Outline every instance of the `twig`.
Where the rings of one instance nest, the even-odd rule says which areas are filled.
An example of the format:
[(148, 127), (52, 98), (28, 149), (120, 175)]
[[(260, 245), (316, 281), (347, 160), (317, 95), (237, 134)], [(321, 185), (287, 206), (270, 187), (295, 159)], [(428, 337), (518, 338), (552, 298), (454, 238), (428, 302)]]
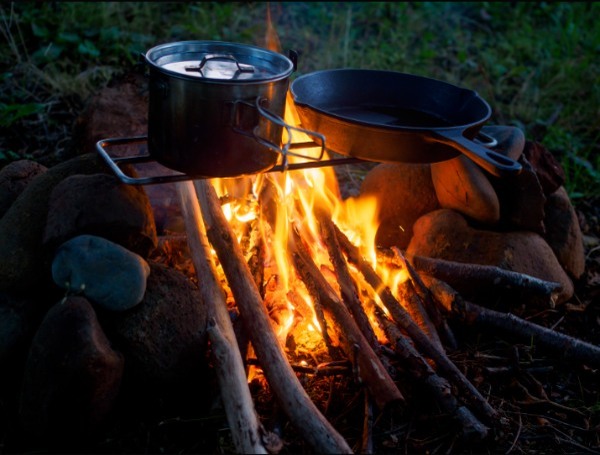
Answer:
[(556, 294), (561, 291), (562, 287), (560, 283), (546, 281), (529, 275), (500, 268), (495, 266), (463, 263), (435, 258), (419, 256), (409, 258), (416, 270), (439, 279), (458, 289), (454, 284), (467, 284), (472, 287), (478, 287), (493, 286), (498, 289), (518, 290), (528, 292), (534, 295), (547, 296), (551, 298)]
[(330, 259), (334, 267), (340, 288), (342, 299), (352, 314), (358, 326), (372, 348), (377, 351), (379, 348), (379, 343), (359, 299), (356, 284), (350, 274), (346, 261), (343, 256), (340, 248), (330, 216), (323, 209), (317, 209), (315, 212), (321, 231), (323, 242), (327, 247)]
[(397, 325), (408, 334), (424, 355), (434, 361), (438, 368), (446, 374), (449, 380), (453, 382), (471, 403), (478, 413), (490, 423), (498, 423), (498, 412), (493, 409), (480, 393), (464, 376), (452, 361), (442, 352), (436, 346), (411, 318), (398, 302), (389, 289), (375, 272), (367, 261), (361, 257), (358, 250), (336, 226), (336, 235), (350, 262), (354, 263), (363, 275), (368, 283), (379, 296), (381, 300)]
[(448, 284), (434, 278), (424, 276), (430, 289), (443, 310), (452, 316), (469, 325), (476, 325), (480, 327), (491, 327), (520, 337), (529, 340), (533, 337), (537, 344), (566, 359), (580, 361), (595, 367), (600, 367), (600, 347), (584, 341), (530, 322), (510, 313), (503, 313), (483, 307), (465, 300)]
[(460, 404), (452, 394), (450, 385), (447, 380), (437, 375), (428, 363), (401, 332), (380, 310), (376, 310), (375, 314), (380, 325), (385, 332), (392, 345), (393, 349), (416, 380), (425, 383), (443, 409), (455, 419), (461, 426), (463, 439), (473, 441), (483, 440), (487, 435), (488, 429), (465, 407)]
[(365, 384), (379, 408), (383, 409), (392, 404), (404, 402), (404, 398), (385, 368), (381, 361), (372, 349), (360, 330), (349, 312), (330, 285), (325, 279), (311, 257), (304, 249), (298, 234), (296, 232), (294, 240), (289, 246), (295, 268), (308, 287), (314, 289), (318, 294), (324, 309), (330, 314), (332, 319), (339, 328), (336, 332), (343, 341), (343, 346), (347, 356), (353, 361), (353, 365), (358, 368), (360, 378)]
[(425, 303), (425, 309), (429, 315), (435, 327), (449, 346), (453, 349), (457, 349), (457, 343), (453, 333), (448, 325), (446, 320), (440, 313), (438, 306), (434, 304), (433, 298), (430, 291), (423, 282), (419, 274), (404, 255), (397, 247), (393, 246), (391, 249), (394, 254), (400, 261), (407, 272), (418, 294), (423, 300)]

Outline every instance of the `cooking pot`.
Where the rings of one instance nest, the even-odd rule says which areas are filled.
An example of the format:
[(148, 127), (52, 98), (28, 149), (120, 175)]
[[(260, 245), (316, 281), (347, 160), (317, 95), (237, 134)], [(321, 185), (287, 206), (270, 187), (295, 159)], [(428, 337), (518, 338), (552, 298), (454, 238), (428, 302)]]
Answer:
[(148, 154), (158, 162), (170, 168), (189, 174), (216, 177), (240, 176), (264, 171), (274, 166), (278, 160), (282, 133), (282, 124), (271, 122), (270, 117), (283, 117), (290, 76), (296, 67), (295, 59), (258, 47), (243, 44), (215, 41), (182, 41), (155, 46), (147, 51), (144, 57), (149, 69)]
[(500, 177), (519, 173), (522, 167), (519, 163), (486, 147), (477, 140), (481, 128), (491, 115), (491, 108), (476, 92), (434, 79), (391, 71), (356, 69), (336, 69), (313, 72), (296, 78), (291, 85), (291, 92), (303, 128), (316, 131), (326, 137), (326, 148), (340, 154), (371, 161), (429, 163), (446, 160), (464, 154), (490, 173)]

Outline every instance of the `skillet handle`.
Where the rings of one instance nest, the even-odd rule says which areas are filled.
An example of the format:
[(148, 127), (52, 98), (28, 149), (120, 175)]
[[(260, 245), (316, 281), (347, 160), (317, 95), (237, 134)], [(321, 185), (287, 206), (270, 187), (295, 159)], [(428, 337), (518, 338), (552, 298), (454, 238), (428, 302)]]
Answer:
[(439, 137), (439, 141), (457, 149), (463, 154), (490, 173), (498, 177), (505, 177), (519, 174), (522, 170), (521, 164), (514, 160), (499, 153), (489, 149), (463, 136), (462, 131), (454, 129), (446, 130), (435, 130), (435, 134)]

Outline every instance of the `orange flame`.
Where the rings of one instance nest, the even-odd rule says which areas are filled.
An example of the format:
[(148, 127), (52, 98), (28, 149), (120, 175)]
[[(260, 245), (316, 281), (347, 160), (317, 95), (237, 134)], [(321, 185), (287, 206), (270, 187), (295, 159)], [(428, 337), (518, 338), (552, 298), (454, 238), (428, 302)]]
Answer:
[[(310, 339), (308, 349), (314, 348), (319, 342), (311, 333), (318, 333), (320, 326), (316, 318), (311, 298), (303, 283), (297, 278), (288, 249), (292, 229), (296, 229), (309, 249), (315, 262), (321, 269), (331, 271), (325, 274), (334, 289), (338, 288), (326, 247), (322, 242), (315, 210), (323, 210), (330, 214), (333, 221), (360, 250), (362, 256), (366, 258), (392, 291), (407, 278), (406, 273), (398, 268), (391, 268), (378, 263), (375, 240), (378, 216), (378, 204), (376, 199), (363, 197), (342, 199), (334, 167), (320, 167), (276, 173), (270, 173), (233, 179), (214, 179), (212, 182), (220, 197), (224, 200), (223, 209), (240, 242), (253, 225), (265, 248), (265, 279), (269, 284), (265, 304), (273, 309), (271, 314), (278, 338), (283, 345), (290, 331), (297, 325), (299, 333), (293, 333), (296, 341)], [(259, 196), (267, 186), (275, 192), (276, 210), (269, 224), (260, 213)], [(349, 267), (360, 290), (367, 298), (366, 310), (373, 319), (372, 306), (377, 305), (385, 311), (375, 292), (369, 288), (357, 270)], [(270, 7), (268, 2), (267, 13), (266, 47), (274, 51), (280, 51), (280, 41), (272, 22)], [(284, 119), (288, 124), (297, 126), (301, 123), (292, 98), (288, 91)], [(311, 142), (310, 137), (300, 131), (291, 130), (291, 143)], [(296, 151), (300, 154), (316, 156), (320, 149), (316, 146)], [(289, 155), (289, 163), (299, 162), (298, 158)], [(288, 141), (288, 131), (284, 130), (282, 142)], [(304, 321), (300, 324), (296, 318), (299, 313)]]

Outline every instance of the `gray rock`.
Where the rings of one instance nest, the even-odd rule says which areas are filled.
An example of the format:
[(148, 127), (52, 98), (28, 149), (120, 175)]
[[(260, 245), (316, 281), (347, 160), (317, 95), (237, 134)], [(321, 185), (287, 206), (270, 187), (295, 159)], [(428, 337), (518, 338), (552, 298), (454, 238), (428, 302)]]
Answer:
[(86, 235), (82, 235), (73, 238), (59, 247), (52, 263), (52, 276), (56, 284), (70, 292), (81, 293), (94, 303), (105, 309), (113, 311), (124, 311), (140, 303), (146, 290), (146, 282), (150, 269), (146, 261), (138, 255), (115, 243), (101, 237)]
[(38, 175), (44, 173), (48, 168), (34, 161), (28, 160), (19, 160), (10, 163), (0, 170), (0, 218), (4, 215), (10, 206), (22, 192), (29, 183)]
[(150, 203), (143, 187), (123, 184), (114, 175), (100, 174), (89, 175), (74, 175), (66, 178), (53, 189), (49, 202), (48, 216), (44, 233), (44, 244), (53, 249), (74, 236), (85, 234), (100, 236), (119, 244), (143, 257), (147, 257), (157, 244), (156, 228)]
[(430, 164), (411, 164), (399, 163), (397, 164), (381, 164), (372, 169), (365, 177), (361, 185), (359, 199), (373, 197), (378, 201), (379, 207), (378, 221), (379, 225), (376, 237), (377, 244), (384, 247), (396, 246), (404, 249), (412, 236), (412, 226), (415, 220), (422, 215), (439, 207), (431, 177)]
[(52, 307), (46, 315), (35, 335), (27, 359), (19, 408), (19, 417), (27, 435), (45, 442), (60, 442), (62, 447), (72, 441), (92, 434), (99, 429), (114, 406), (120, 387), (124, 363), (123, 356), (113, 349), (99, 324), (95, 313), (89, 302), (85, 298), (72, 296)]

